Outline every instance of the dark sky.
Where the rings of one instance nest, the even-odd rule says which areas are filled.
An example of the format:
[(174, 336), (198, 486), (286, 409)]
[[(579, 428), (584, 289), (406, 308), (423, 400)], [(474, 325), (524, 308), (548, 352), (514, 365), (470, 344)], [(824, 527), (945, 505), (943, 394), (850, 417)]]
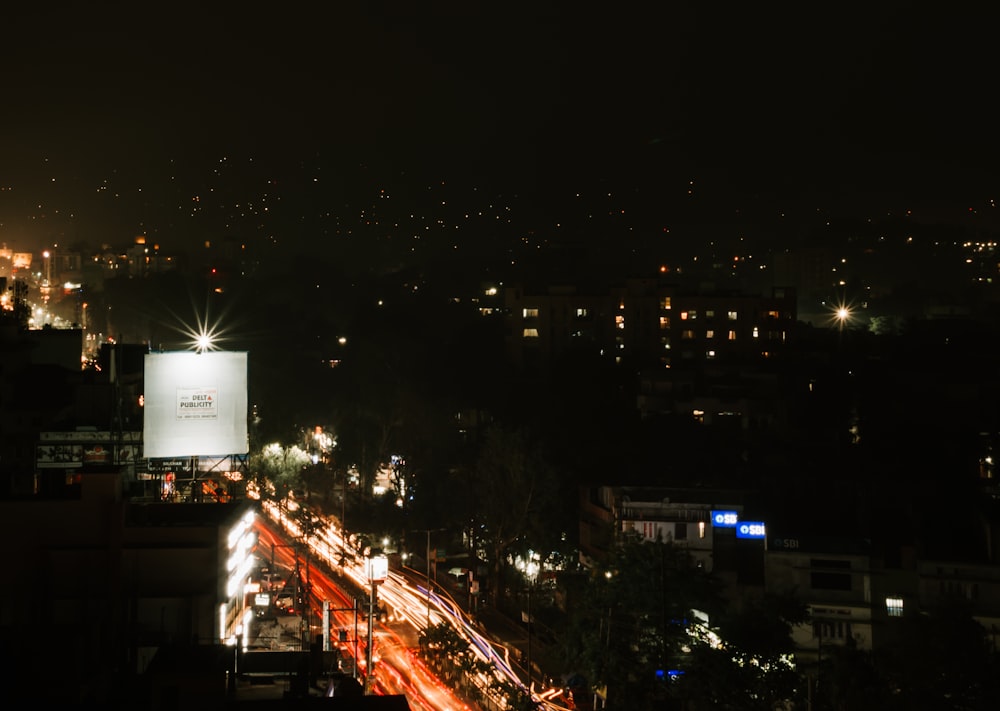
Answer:
[(943, 201), (986, 203), (996, 185), (995, 95), (997, 62), (991, 36), (994, 18), (975, 11), (901, 2), (862, 4), (660, 3), (652, 5), (533, 3), (524, 8), (473, 2), (404, 3), (222, 3), (55, 3), (6, 10), (0, 38), (3, 80), (0, 114), (0, 183), (14, 188), (19, 198), (0, 201), (0, 225), (20, 227), (24, 205), (69, 200), (79, 220), (91, 193), (108, 175), (149, 185), (191, 179), (222, 155), (239, 164), (250, 155), (259, 167), (295, 166), (319, 157), (348, 176), (361, 164), (373, 175), (484, 181), (540, 195), (575, 184), (676, 186), (692, 180), (726, 194), (773, 195), (794, 200), (886, 201), (918, 205)]

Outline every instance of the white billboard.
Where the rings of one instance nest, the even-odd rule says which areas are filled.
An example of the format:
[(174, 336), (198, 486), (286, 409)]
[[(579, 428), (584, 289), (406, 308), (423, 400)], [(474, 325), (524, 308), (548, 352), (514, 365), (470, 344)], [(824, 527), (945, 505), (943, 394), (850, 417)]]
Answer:
[(247, 356), (245, 352), (211, 351), (202, 353), (188, 352), (149, 353), (145, 355), (144, 371), (144, 453), (147, 458), (242, 454), (248, 453), (247, 407)]

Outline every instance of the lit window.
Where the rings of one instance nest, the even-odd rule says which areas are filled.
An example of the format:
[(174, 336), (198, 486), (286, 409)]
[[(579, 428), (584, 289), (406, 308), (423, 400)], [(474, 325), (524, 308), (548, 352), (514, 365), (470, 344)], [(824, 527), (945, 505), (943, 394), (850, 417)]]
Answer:
[(698, 315), (698, 314), (697, 310), (693, 310), (693, 309), (688, 312), (688, 317), (693, 320), (693, 319), (697, 319)]
[(671, 310), (671, 297), (667, 296), (660, 299), (660, 310)]
[(716, 351), (714, 350), (708, 350), (706, 353), (706, 358), (709, 359), (714, 359), (716, 355)]
[(538, 338), (539, 336), (537, 328), (525, 328), (523, 331), (523, 338)]
[(680, 312), (680, 316), (681, 320), (687, 320), (689, 317), (689, 313), (686, 311)]
[(775, 310), (772, 310), (768, 312), (768, 317), (772, 319), (776, 319), (780, 318), (780, 312)]
[(732, 330), (728, 331), (728, 340), (732, 341), (737, 339), (736, 338), (736, 332), (735, 330)]
[(692, 330), (684, 330), (681, 335), (682, 339), (693, 339), (694, 337), (694, 331)]
[(715, 313), (714, 310), (709, 309), (711, 310), (706, 310), (705, 314), (706, 318), (711, 319), (715, 317)]
[(700, 521), (698, 524), (699, 538), (703, 539), (706, 535), (706, 525), (704, 521)]
[(711, 339), (715, 338), (715, 331), (712, 329), (707, 329), (705, 335), (706, 339)]
[(759, 338), (759, 332), (758, 327), (754, 326), (752, 332), (752, 337), (755, 339)]
[(670, 318), (667, 316), (661, 316), (659, 320), (659, 329), (664, 330), (669, 329), (670, 325)]
[(889, 617), (902, 617), (904, 605), (902, 598), (888, 597), (886, 599), (886, 609)]
[(576, 316), (579, 318), (585, 318), (589, 316), (588, 309), (584, 308), (576, 308)]
[(737, 320), (737, 312), (735, 311), (728, 311), (727, 316), (729, 320)]
[(616, 328), (623, 330), (625, 327), (625, 320), (624, 316), (620, 315), (616, 315), (615, 320)]
[(538, 308), (523, 308), (523, 318), (536, 318), (539, 316), (539, 312)]

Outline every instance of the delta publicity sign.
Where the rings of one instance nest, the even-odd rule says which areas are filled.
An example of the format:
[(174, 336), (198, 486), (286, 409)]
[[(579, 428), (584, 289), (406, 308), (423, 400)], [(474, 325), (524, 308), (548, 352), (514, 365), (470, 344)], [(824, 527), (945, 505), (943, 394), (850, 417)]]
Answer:
[(144, 364), (143, 427), (144, 454), (148, 458), (160, 458), (244, 454), (248, 453), (247, 400), (247, 354), (243, 352), (215, 351), (201, 352), (182, 351), (146, 354)]
[(218, 387), (203, 387), (201, 388), (177, 388), (177, 408), (176, 415), (178, 419), (209, 419), (214, 420), (218, 418)]

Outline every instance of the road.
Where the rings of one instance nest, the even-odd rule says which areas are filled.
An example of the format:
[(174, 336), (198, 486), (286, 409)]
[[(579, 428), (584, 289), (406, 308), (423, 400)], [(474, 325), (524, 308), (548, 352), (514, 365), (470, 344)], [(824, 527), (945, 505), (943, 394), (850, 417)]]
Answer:
[[(402, 590), (406, 585), (401, 576), (391, 575), (379, 590), (379, 601), (393, 610), (389, 621), (375, 624), (372, 630), (374, 659), (373, 692), (377, 694), (401, 694), (415, 711), (483, 711), (480, 707), (459, 698), (428, 669), (418, 654), (417, 633), (426, 622), (426, 601), (420, 601), (419, 608), (422, 624), (414, 625), (414, 599)], [(361, 590), (366, 590), (367, 580), (362, 566), (346, 561), (343, 567), (337, 565), (340, 552), (339, 542), (331, 541), (328, 532), (310, 538), (310, 564), (300, 558), (298, 564), (312, 589), (307, 640), (321, 634), (322, 607), (325, 602), (331, 606), (331, 629), (348, 631), (347, 643), (337, 643), (343, 653), (354, 658), (361, 680), (366, 669), (367, 609), (361, 604), (355, 620), (354, 600), (327, 571), (338, 569)], [(296, 528), (282, 530), (283, 519), (279, 515), (276, 522), (258, 517), (256, 525), (258, 535), (257, 550), (263, 558), (273, 558), (275, 564), (286, 569), (295, 569), (297, 553), (290, 543), (296, 536)], [(434, 619), (440, 621), (441, 617), (435, 614)]]
[[(419, 579), (411, 580), (400, 571), (390, 570), (386, 579), (378, 587), (378, 600), (387, 607), (390, 623), (373, 628), (376, 665), (374, 677), (383, 689), (399, 689), (415, 707), (479, 711), (480, 707), (459, 699), (427, 669), (417, 654), (417, 636), (421, 630), (447, 622), (465, 639), (478, 658), (490, 664), (497, 678), (515, 688), (524, 689), (524, 682), (512, 663), (510, 648), (491, 638), (469, 618), (456, 601), (442, 591), (427, 588)], [(312, 529), (307, 541), (310, 560), (323, 565), (309, 568), (315, 599), (321, 605), (324, 593), (336, 601), (335, 608), (350, 607), (353, 603), (331, 577), (320, 570), (337, 571), (348, 584), (360, 591), (370, 590), (365, 560), (355, 555), (335, 523), (314, 515)], [(269, 534), (285, 539), (303, 541), (305, 537), (294, 517), (288, 516), (274, 501), (261, 501), (262, 509), (268, 518)], [(565, 711), (567, 707), (560, 688), (541, 688), (533, 685), (531, 695), (546, 711)], [(507, 701), (492, 690), (488, 679), (479, 679), (480, 688), (486, 696), (490, 711), (507, 708)], [(357, 645), (359, 669), (364, 667), (364, 643), (368, 630), (364, 628)], [(336, 623), (346, 628), (348, 621), (342, 612)], [(383, 653), (386, 664), (378, 664)]]

